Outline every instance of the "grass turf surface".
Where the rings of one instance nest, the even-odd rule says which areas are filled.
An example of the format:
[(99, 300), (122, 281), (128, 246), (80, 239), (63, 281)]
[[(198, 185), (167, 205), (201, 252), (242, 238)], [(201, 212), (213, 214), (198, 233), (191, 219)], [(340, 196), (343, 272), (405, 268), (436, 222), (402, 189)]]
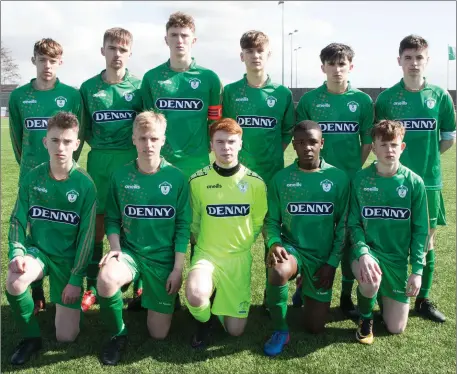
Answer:
[[(100, 349), (107, 336), (97, 308), (84, 316), (83, 328), (75, 343), (67, 344), (56, 343), (54, 322), (55, 308), (51, 305), (38, 316), (44, 340), (44, 346), (41, 352), (21, 368), (14, 368), (8, 363), (14, 348), (21, 338), (15, 326), (11, 311), (4, 293), (8, 262), (7, 257), (7, 238), (9, 226), (9, 217), (15, 202), (17, 191), (18, 168), (12, 150), (8, 132), (7, 120), (2, 119), (1, 133), (2, 241), (1, 266), (2, 270), (1, 345), (1, 372), (40, 373), (100, 373), (108, 370), (113, 373), (179, 373), (183, 371), (197, 373), (265, 373), (269, 372), (314, 373), (455, 373), (456, 328), (455, 323), (456, 297), (456, 266), (455, 239), (456, 195), (455, 174), (456, 156), (454, 147), (442, 157), (444, 184), (444, 193), (448, 225), (439, 229), (436, 242), (436, 270), (431, 296), (447, 317), (447, 322), (441, 325), (419, 318), (412, 310), (406, 332), (398, 336), (389, 335), (381, 323), (375, 322), (375, 343), (371, 346), (363, 346), (355, 341), (355, 324), (350, 320), (345, 320), (338, 309), (341, 277), (339, 269), (335, 280), (331, 312), (325, 333), (319, 336), (313, 336), (301, 331), (301, 310), (290, 308), (288, 316), (291, 333), (291, 342), (280, 357), (272, 359), (265, 357), (262, 351), (263, 343), (271, 331), (270, 320), (261, 307), (264, 282), (263, 243), (260, 238), (253, 248), (252, 304), (247, 327), (243, 336), (239, 338), (228, 337), (217, 323), (214, 327), (209, 348), (203, 351), (195, 351), (190, 348), (190, 337), (194, 329), (193, 321), (185, 307), (175, 314), (170, 333), (165, 341), (154, 341), (148, 336), (145, 312), (124, 312), (124, 318), (129, 331), (129, 343), (121, 363), (116, 367), (104, 368), (98, 360)], [(85, 167), (89, 147), (85, 145), (79, 164)], [(295, 156), (290, 146), (286, 153), (286, 165), (290, 164)], [(44, 283), (47, 299), (49, 295), (47, 278)], [(291, 282), (289, 300), (295, 288)], [(125, 296), (132, 296), (130, 288)]]

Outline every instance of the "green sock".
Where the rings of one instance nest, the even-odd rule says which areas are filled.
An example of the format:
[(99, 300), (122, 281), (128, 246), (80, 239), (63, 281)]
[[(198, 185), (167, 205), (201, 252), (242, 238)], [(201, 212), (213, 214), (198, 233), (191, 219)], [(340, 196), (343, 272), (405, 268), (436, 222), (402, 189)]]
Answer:
[(119, 289), (112, 297), (105, 298), (98, 295), (101, 317), (105, 322), (112, 336), (118, 336), (127, 334), (127, 329), (124, 323), (123, 318), (123, 305), (122, 294)]
[(87, 268), (87, 290), (92, 292), (93, 294), (97, 294), (96, 290), (97, 278), (99, 270), (99, 263), (103, 255), (103, 242), (99, 242), (94, 244), (94, 249), (92, 258)]
[(211, 314), (211, 305), (209, 301), (205, 304), (201, 305), (203, 306), (195, 307), (191, 306), (188, 301), (185, 297), (186, 304), (190, 312), (197, 321), (204, 323), (210, 320)]
[(267, 286), (267, 304), (270, 310), (270, 315), (273, 323), (273, 327), (275, 331), (288, 331), (287, 318), (287, 306), (289, 286), (287, 281), (286, 285), (280, 286), (275, 286), (268, 283)]
[(6, 291), (6, 296), (9, 303), (11, 307), (13, 317), (17, 324), (21, 333), (24, 338), (32, 338), (41, 336), (39, 325), (37, 319), (33, 313), (34, 307), (34, 303), (29, 288), (23, 294), (15, 296), (10, 294)]
[(344, 276), (342, 276), (342, 284), (341, 293), (345, 295), (350, 296), (352, 295), (352, 291), (354, 283), (354, 279), (349, 279)]
[(143, 281), (141, 277), (139, 277), (135, 282), (134, 280), (133, 288), (135, 293), (140, 289), (144, 288), (143, 287)]
[(43, 278), (40, 279), (31, 283), (31, 285), (30, 285), (32, 289), (39, 288), (43, 288)]
[(361, 317), (368, 319), (369, 319), (373, 318), (373, 309), (376, 302), (376, 295), (371, 298), (368, 298), (362, 295), (360, 291), (359, 287), (357, 287), (357, 296), (358, 306), (360, 313)]
[(422, 282), (421, 288), (417, 297), (420, 299), (424, 298), (428, 298), (431, 287), (433, 281), (433, 277), (435, 261), (435, 253), (434, 249), (430, 249), (426, 256), (426, 265), (423, 269)]

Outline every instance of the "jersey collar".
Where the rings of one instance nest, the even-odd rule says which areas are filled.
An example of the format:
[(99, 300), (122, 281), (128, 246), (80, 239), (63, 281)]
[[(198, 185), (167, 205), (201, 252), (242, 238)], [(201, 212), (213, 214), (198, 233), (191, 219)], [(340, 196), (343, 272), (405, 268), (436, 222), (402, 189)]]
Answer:
[[(319, 168), (321, 170), (325, 168), (326, 168), (327, 165), (325, 161), (322, 156), (319, 157), (320, 161)], [(298, 163), (298, 158), (296, 158), (294, 162), (295, 165), (297, 170), (301, 170)]]
[[(196, 67), (196, 62), (194, 57), (191, 58), (191, 63), (188, 70), (186, 71), (194, 70)], [(166, 63), (168, 68), (172, 71), (175, 72), (177, 71), (172, 70), (171, 67), (170, 59), (168, 59)], [(186, 72), (185, 70), (184, 72)]]
[[(322, 86), (327, 93), (333, 95), (341, 95), (341, 94), (337, 94), (329, 92), (327, 86), (327, 81), (324, 81), (323, 85)], [(349, 81), (348, 80), (348, 85), (347, 90), (343, 93), (342, 94), (344, 94), (352, 90), (351, 82)]]
[(246, 72), (243, 76), (244, 82), (246, 86), (254, 89), (259, 88), (259, 89), (263, 89), (271, 85), (271, 79), (269, 75), (267, 73), (267, 79), (263, 87), (253, 87), (249, 85), (247, 78), (247, 74)]
[(409, 92), (415, 93), (416, 92), (420, 92), (428, 87), (428, 82), (425, 76), (424, 79), (424, 85), (423, 89), (422, 89), (418, 91), (413, 91), (407, 90), (404, 81), (404, 80), (402, 77), (399, 83), (401, 87), (405, 90)]
[[(47, 91), (51, 91), (55, 89), (60, 85), (60, 81), (59, 78), (56, 78), (56, 81), (54, 87), (50, 90), (45, 90)], [(36, 89), (35, 90), (33, 83), (35, 80), (36, 82), (36, 78), (34, 78), (30, 80), (30, 84), (33, 90), (37, 91), (41, 91)]]
[[(126, 68), (125, 74), (123, 78), (122, 77), (122, 82), (123, 82), (129, 78), (130, 74), (128, 69)], [(104, 69), (100, 72), (99, 76), (102, 83), (105, 84), (110, 85), (110, 84), (104, 81), (102, 75), (104, 71), (105, 73), (106, 69)], [(119, 84), (118, 82), (117, 84)]]

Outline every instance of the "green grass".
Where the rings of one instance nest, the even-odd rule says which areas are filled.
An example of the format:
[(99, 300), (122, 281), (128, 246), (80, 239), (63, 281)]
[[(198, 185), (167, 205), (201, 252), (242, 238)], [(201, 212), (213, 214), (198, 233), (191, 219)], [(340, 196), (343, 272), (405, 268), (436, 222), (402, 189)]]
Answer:
[[(178, 373), (182, 372), (205, 373), (311, 373), (455, 373), (456, 326), (455, 321), (456, 300), (455, 205), (455, 168), (456, 162), (454, 148), (443, 156), (444, 193), (447, 212), (448, 226), (439, 230), (436, 245), (437, 255), (435, 279), (432, 291), (433, 298), (448, 318), (447, 322), (441, 325), (424, 320), (412, 313), (405, 333), (399, 336), (390, 336), (381, 324), (375, 323), (376, 340), (373, 346), (363, 346), (354, 341), (355, 325), (352, 321), (343, 319), (337, 308), (340, 292), (340, 270), (335, 281), (330, 319), (325, 333), (320, 336), (312, 336), (301, 331), (300, 310), (289, 309), (289, 321), (291, 329), (291, 343), (282, 355), (275, 359), (266, 358), (262, 352), (263, 341), (270, 331), (270, 322), (261, 307), (264, 280), (263, 255), (263, 245), (261, 238), (253, 248), (254, 259), (252, 289), (252, 305), (245, 334), (239, 338), (233, 338), (226, 335), (219, 326), (215, 328), (210, 348), (205, 351), (194, 352), (188, 345), (193, 329), (192, 320), (186, 309), (176, 312), (169, 336), (165, 341), (157, 342), (148, 337), (145, 313), (124, 313), (126, 323), (129, 329), (129, 344), (122, 363), (118, 367), (106, 369), (98, 362), (98, 354), (106, 335), (98, 309), (85, 316), (84, 326), (76, 342), (71, 344), (60, 344), (55, 341), (54, 320), (54, 306), (38, 316), (44, 339), (44, 348), (40, 356), (35, 357), (18, 372), (25, 373), (99, 373), (107, 371), (114, 373)], [(1, 139), (2, 227), (2, 280), (6, 280), (7, 268), (7, 239), (9, 218), (17, 192), (18, 169), (12, 152), (6, 121), (2, 121)], [(20, 337), (15, 327), (10, 308), (3, 291), (2, 295), (1, 372), (12, 372), (13, 368), (9, 364), (9, 358)], [(79, 163), (85, 167), (88, 149), (86, 145)], [(290, 147), (287, 151), (287, 163), (292, 162), (294, 155)], [(49, 283), (45, 280), (46, 293)]]

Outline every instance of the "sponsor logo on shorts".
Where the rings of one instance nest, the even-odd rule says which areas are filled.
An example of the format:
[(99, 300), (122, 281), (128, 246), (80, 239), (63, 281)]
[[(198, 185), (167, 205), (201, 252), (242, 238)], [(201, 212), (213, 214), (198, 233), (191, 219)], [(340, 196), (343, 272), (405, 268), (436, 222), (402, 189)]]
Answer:
[(324, 103), (320, 104), (317, 104), (316, 107), (321, 108), (329, 108), (330, 106), (330, 104), (328, 103)]
[(102, 110), (94, 112), (92, 116), (93, 120), (97, 123), (101, 123), (121, 121), (126, 120), (133, 120), (136, 116), (136, 112), (132, 110)]
[(316, 294), (321, 295), (328, 295), (329, 291), (318, 291), (320, 290), (316, 291)]
[(407, 105), (407, 103), (404, 99), (403, 101), (393, 102), (393, 105), (396, 106), (403, 106)]
[(127, 217), (131, 218), (140, 219), (172, 219), (175, 215), (175, 208), (171, 206), (167, 205), (129, 205), (124, 206), (124, 213)]
[(409, 220), (411, 213), (408, 208), (403, 208), (380, 206), (364, 206), (362, 209), (362, 216), (366, 219), (382, 219), (405, 220)]
[(362, 189), (364, 190), (362, 191), (371, 192), (377, 192), (380, 190), (376, 187), (366, 187)]
[(171, 303), (162, 301), (159, 301), (158, 304), (161, 305), (167, 306), (171, 306)]
[(32, 117), (30, 118), (26, 118), (25, 121), (25, 125), (26, 129), (31, 130), (43, 130), (47, 129), (49, 117)]
[(333, 215), (334, 207), (333, 203), (327, 202), (299, 202), (295, 203), (287, 203), (287, 211), (292, 215)]
[(38, 101), (33, 99), (31, 100), (25, 100), (21, 103), (26, 104), (36, 104), (37, 102)]
[(135, 185), (125, 185), (124, 188), (127, 189), (138, 189), (142, 188), (137, 184), (133, 184)]
[(175, 98), (160, 98), (156, 100), (155, 104), (158, 109), (163, 110), (189, 111), (201, 111), (204, 105), (203, 101), (199, 99)]
[(247, 314), (249, 309), (250, 303), (248, 301), (244, 301), (239, 304), (238, 313), (241, 314)]
[(217, 189), (222, 188), (222, 185), (220, 184), (216, 184), (214, 185), (207, 185), (207, 189)]
[(277, 123), (276, 118), (263, 116), (247, 115), (240, 115), (236, 117), (236, 119), (238, 124), (243, 128), (256, 128), (271, 129), (276, 127)]
[(38, 187), (37, 186), (33, 187), (33, 191), (34, 190), (41, 192), (46, 193), (48, 192), (46, 188), (42, 187)]
[(236, 98), (235, 101), (238, 102), (246, 102), (250, 100), (246, 97), (241, 97), (243, 98)]
[(220, 205), (207, 205), (206, 210), (208, 215), (214, 217), (226, 217), (245, 216), (249, 215), (250, 211), (250, 204), (222, 204)]
[(408, 191), (408, 188), (406, 186), (402, 185), (402, 186), (397, 187), (396, 192), (397, 190), (398, 194), (401, 198), (405, 198), (406, 195)]
[(436, 129), (437, 124), (436, 123), (436, 119), (432, 118), (419, 118), (415, 119), (400, 119), (396, 121), (399, 121), (404, 126), (407, 131), (435, 131)]
[(286, 184), (286, 187), (302, 187), (302, 184), (299, 182), (294, 182), (296, 183), (292, 183)]
[(32, 206), (29, 210), (28, 214), (31, 218), (36, 219), (45, 220), (54, 222), (58, 222), (73, 225), (78, 225), (80, 221), (80, 216), (74, 212), (64, 211), (56, 209), (51, 209), (39, 206)]
[(392, 289), (393, 293), (400, 294), (405, 294), (405, 290), (401, 290), (393, 289), (393, 291)]
[(340, 122), (319, 122), (319, 126), (321, 127), (322, 133), (327, 133), (348, 134), (354, 134), (359, 132), (359, 124), (356, 122), (347, 121), (344, 121)]

